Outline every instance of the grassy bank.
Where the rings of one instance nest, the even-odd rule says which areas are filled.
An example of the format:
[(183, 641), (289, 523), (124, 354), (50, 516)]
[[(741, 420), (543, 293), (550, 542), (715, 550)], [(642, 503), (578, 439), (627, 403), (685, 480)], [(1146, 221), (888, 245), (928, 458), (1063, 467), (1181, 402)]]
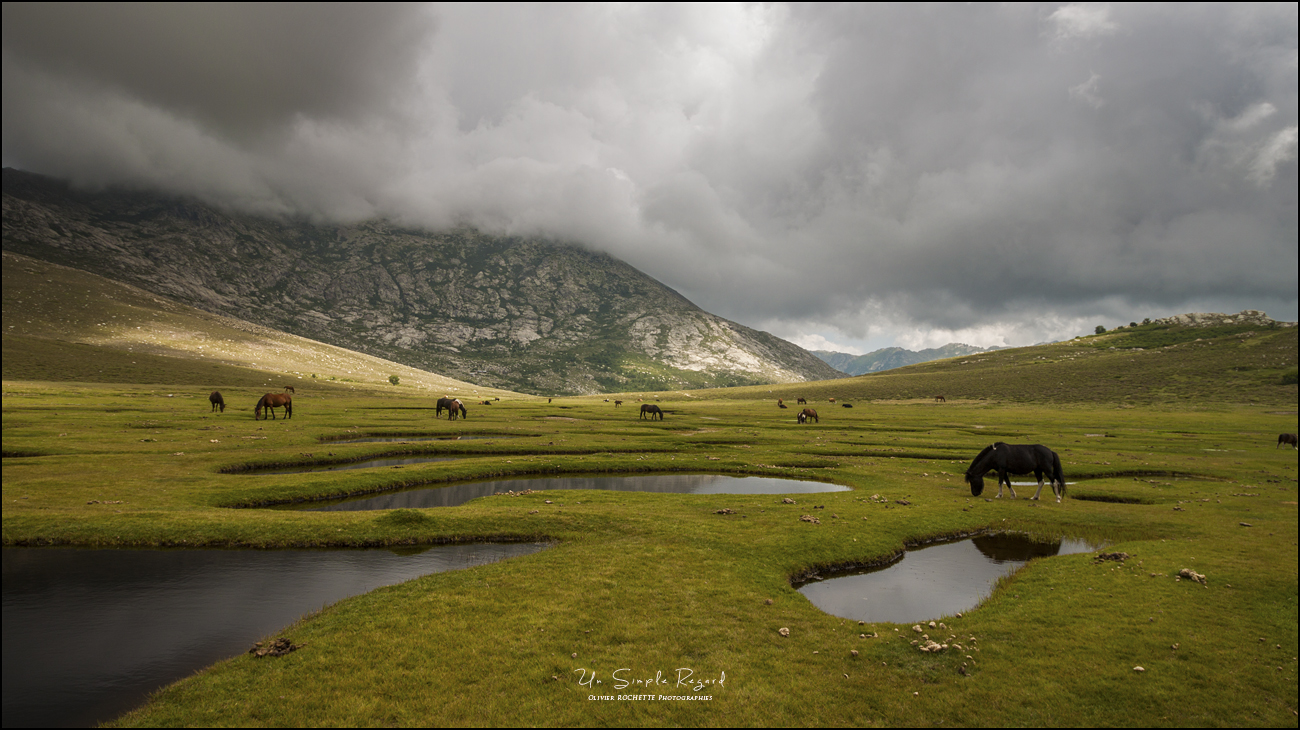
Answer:
[[(1275, 448), (1277, 432), (1295, 430), (1294, 397), (1269, 401), (1069, 405), (949, 397), (947, 405), (862, 393), (848, 410), (820, 399), (821, 423), (798, 427), (765, 387), (662, 395), (663, 422), (638, 421), (634, 401), (618, 409), (601, 398), (542, 399), (505, 395), (460, 421), (435, 420), (429, 397), (377, 386), (321, 383), (299, 388), (293, 420), (253, 421), (250, 407), (264, 388), (232, 381), (225, 414), (210, 414), (206, 387), (6, 381), (4, 387), (3, 535), (5, 545), (338, 546), (419, 544), (486, 538), (554, 541), (555, 548), (526, 558), (420, 579), (341, 602), (283, 632), (308, 648), (278, 660), (232, 659), (162, 691), (145, 707), (119, 720), (120, 725), (341, 724), (1016, 725), (1296, 725), (1296, 453)], [(790, 587), (789, 578), (813, 568), (876, 562), (921, 541), (989, 528), (1088, 537), (1133, 556), (1122, 564), (1079, 554), (1036, 562), (1010, 578), (977, 611), (944, 621), (963, 649), (928, 655), (915, 649), (911, 625), (860, 625), (821, 613)], [(613, 472), (758, 474), (830, 481), (852, 487), (850, 492), (779, 497), (570, 491), (482, 498), (455, 508), (320, 514), (244, 507), (474, 478)], [(972, 498), (960, 475), (978, 450), (994, 440), (1046, 444), (1060, 452), (1071, 486), (1066, 502)], [(453, 461), (400, 468), (270, 476), (242, 472), (248, 465), (338, 463), (406, 453), (460, 457)], [(476, 440), (341, 445), (332, 439), (382, 434), (492, 436)], [(603, 701), (588, 697), (631, 694), (710, 696), (698, 701)], [(674, 687), (679, 667), (713, 683)], [(1183, 567), (1208, 575), (1208, 586), (1175, 578)], [(646, 686), (659, 672), (673, 684)], [(842, 380), (801, 389), (847, 387)], [(617, 676), (643, 683), (616, 688)]]

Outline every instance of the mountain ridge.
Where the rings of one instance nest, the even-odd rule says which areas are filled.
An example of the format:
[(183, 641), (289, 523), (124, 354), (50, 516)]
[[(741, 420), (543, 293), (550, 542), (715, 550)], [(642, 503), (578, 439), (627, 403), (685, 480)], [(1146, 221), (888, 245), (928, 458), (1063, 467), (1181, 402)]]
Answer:
[(912, 351), (897, 347), (882, 348), (863, 355), (858, 355), (822, 350), (814, 350), (813, 354), (836, 369), (853, 376), (894, 369), (924, 362), (985, 352), (999, 348), (981, 348), (960, 343), (950, 343), (939, 348), (930, 348), (919, 351)]
[(199, 202), (138, 190), (77, 191), (59, 180), (7, 168), (3, 172), (4, 249), (50, 262), (90, 271), (202, 309), (481, 385), (540, 394), (570, 394), (807, 381), (843, 376), (797, 345), (702, 311), (678, 293), (620, 260), (576, 246), (535, 239), (490, 236), (471, 230), (429, 233), (380, 219), (348, 225), (279, 220), (225, 211)]

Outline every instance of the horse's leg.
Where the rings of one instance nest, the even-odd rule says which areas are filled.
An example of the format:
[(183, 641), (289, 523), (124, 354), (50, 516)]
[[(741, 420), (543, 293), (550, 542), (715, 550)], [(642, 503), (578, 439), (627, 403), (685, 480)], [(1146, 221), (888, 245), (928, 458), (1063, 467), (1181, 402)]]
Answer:
[(1006, 487), (1009, 492), (1012, 499), (1016, 499), (1017, 495), (1011, 483), (1009, 472), (1003, 471), (999, 472), (1000, 485), (999, 496), (1001, 496), (1001, 481), (1005, 481)]
[(1039, 500), (1044, 483), (1043, 482), (1043, 472), (1040, 470), (1035, 470), (1034, 474), (1037, 480), (1037, 490), (1034, 496), (1029, 499), (1033, 500)]

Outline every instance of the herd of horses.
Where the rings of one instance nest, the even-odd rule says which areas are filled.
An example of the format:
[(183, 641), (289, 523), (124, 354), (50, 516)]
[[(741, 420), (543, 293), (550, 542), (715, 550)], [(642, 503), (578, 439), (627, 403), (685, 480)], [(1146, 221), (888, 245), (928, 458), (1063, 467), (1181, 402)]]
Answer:
[[(984, 478), (987, 474), (997, 472), (998, 498), (1002, 497), (1004, 484), (1013, 499), (1017, 497), (1009, 476), (1034, 474), (1039, 487), (1031, 500), (1038, 500), (1041, 494), (1045, 475), (1059, 504), (1067, 492), (1060, 456), (1044, 445), (1013, 445), (998, 441), (982, 450), (971, 463), (964, 475), (973, 496), (980, 496), (984, 489)], [(293, 386), (285, 386), (282, 393), (268, 392), (259, 399), (254, 409), (255, 420), (262, 420), (264, 410), (275, 420), (275, 408), (284, 408), (284, 419), (291, 418)], [(443, 397), (437, 400), (435, 417), (440, 417), (444, 409), (448, 412), (448, 419), (467, 418), (467, 410), (459, 399)], [(665, 412), (656, 404), (641, 404), (639, 420), (647, 418), (663, 420)], [(805, 407), (797, 415), (797, 423), (820, 422), (817, 410)], [(221, 392), (213, 391), (209, 397), (213, 412), (224, 412), (226, 404)], [(1284, 433), (1278, 436), (1276, 448), (1286, 444), (1300, 450), (1296, 434)], [(807, 400), (800, 396), (796, 403), (806, 406)], [(945, 401), (944, 396), (935, 396), (936, 403)], [(778, 407), (787, 408), (782, 399), (778, 399)], [(617, 400), (614, 407), (622, 406), (622, 400)], [(852, 407), (847, 402), (843, 407)]]

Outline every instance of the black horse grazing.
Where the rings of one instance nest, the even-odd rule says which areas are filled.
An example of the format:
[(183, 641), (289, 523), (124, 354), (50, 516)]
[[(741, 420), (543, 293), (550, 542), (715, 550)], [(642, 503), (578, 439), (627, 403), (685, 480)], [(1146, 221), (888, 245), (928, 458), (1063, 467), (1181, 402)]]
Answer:
[(797, 419), (798, 423), (805, 423), (810, 419), (819, 423), (819, 418), (815, 409), (805, 408), (798, 414)]
[(269, 412), (271, 419), (275, 420), (275, 414), (274, 409), (277, 407), (283, 407), (285, 411), (285, 419), (291, 418), (292, 413), (291, 396), (286, 393), (268, 393), (260, 398), (255, 407), (255, 420), (260, 420), (262, 416), (262, 412), (264, 408)]
[(1291, 445), (1299, 450), (1300, 450), (1300, 445), (1297, 444), (1298, 439), (1296, 434), (1283, 433), (1279, 435), (1277, 446), (1275, 446), (1275, 450), (1279, 446), (1285, 443)]
[(218, 408), (223, 414), (225, 406), (224, 400), (220, 392), (214, 390), (209, 397), (210, 402), (212, 405), (212, 411), (218, 411)]
[(659, 406), (651, 404), (643, 404), (640, 409), (640, 413), (639, 420), (645, 418), (648, 413), (651, 420), (654, 420), (656, 416), (662, 421), (664, 417), (664, 413)]
[(1064, 497), (1066, 486), (1059, 456), (1043, 445), (1010, 445), (1000, 441), (981, 451), (965, 473), (965, 481), (970, 484), (972, 496), (979, 496), (984, 489), (983, 476), (994, 469), (998, 472), (999, 499), (1002, 495), (1002, 486), (1004, 482), (1013, 499), (1017, 496), (1009, 480), (1009, 474), (1021, 475), (1034, 473), (1038, 483), (1038, 490), (1032, 499), (1037, 500), (1043, 487), (1043, 475), (1047, 473), (1058, 502)]

